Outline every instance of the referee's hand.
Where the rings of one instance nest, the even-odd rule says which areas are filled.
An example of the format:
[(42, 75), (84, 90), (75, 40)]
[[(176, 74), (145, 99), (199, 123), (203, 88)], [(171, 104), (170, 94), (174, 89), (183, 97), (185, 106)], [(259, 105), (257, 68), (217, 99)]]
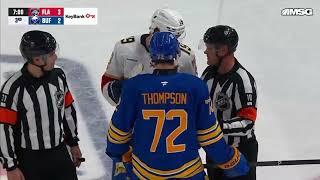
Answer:
[(81, 162), (82, 155), (81, 151), (78, 145), (76, 146), (70, 147), (70, 150), (72, 157), (73, 162), (76, 167), (79, 167), (82, 161)]
[(16, 168), (10, 171), (7, 171), (7, 176), (8, 180), (25, 180), (25, 179), (23, 174), (19, 168)]

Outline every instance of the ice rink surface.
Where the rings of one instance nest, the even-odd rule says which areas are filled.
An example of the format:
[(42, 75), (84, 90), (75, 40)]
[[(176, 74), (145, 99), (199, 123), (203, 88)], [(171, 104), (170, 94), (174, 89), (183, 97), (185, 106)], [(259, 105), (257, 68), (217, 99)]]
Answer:
[[(319, 78), (320, 56), (318, 50), (320, 38), (320, 1), (314, 0), (267, 0), (208, 0), (198, 1), (166, 0), (150, 1), (101, 0), (79, 1), (64, 0), (60, 1), (6, 0), (1, 0), (1, 62), (0, 66), (1, 80), (1, 85), (10, 73), (19, 70), (23, 61), (19, 56), (18, 44), (23, 33), (32, 29), (38, 29), (51, 32), (56, 38), (59, 43), (59, 55), (61, 60), (58, 64), (66, 70), (71, 88), (75, 95), (79, 117), (79, 127), (80, 145), (87, 160), (78, 171), (80, 180), (110, 179), (111, 169), (110, 159), (104, 153), (106, 127), (114, 108), (106, 103), (100, 92), (100, 78), (104, 71), (116, 41), (129, 36), (148, 32), (150, 18), (154, 10), (166, 6), (177, 10), (183, 15), (187, 33), (184, 43), (193, 48), (196, 53), (199, 75), (206, 66), (206, 58), (203, 53), (197, 49), (198, 43), (206, 29), (217, 24), (226, 24), (232, 26), (237, 30), (240, 37), (239, 45), (236, 55), (241, 64), (247, 68), (255, 77), (258, 85), (258, 118), (256, 122), (256, 132), (259, 143), (259, 160), (277, 160), (316, 159), (320, 158), (319, 126), (320, 88)], [(92, 26), (8, 26), (7, 16), (9, 7), (67, 7), (72, 8), (81, 7), (86, 8), (91, 7), (98, 8), (98, 25)], [(320, 180), (320, 165), (307, 165), (305, 166), (266, 167), (258, 167), (258, 180)], [(313, 8), (313, 16), (281, 16), (282, 8)]]

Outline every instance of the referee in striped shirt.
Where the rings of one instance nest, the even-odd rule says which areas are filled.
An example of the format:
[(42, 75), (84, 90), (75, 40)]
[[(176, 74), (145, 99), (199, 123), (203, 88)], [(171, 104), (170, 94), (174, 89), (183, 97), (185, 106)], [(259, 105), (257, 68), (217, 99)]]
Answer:
[[(202, 79), (207, 83), (212, 101), (212, 107), (221, 126), (225, 135), (224, 137), (228, 144), (237, 147), (243, 155), (247, 158), (248, 162), (257, 163), (258, 145), (254, 132), (254, 126), (257, 114), (257, 97), (256, 84), (253, 77), (237, 60), (234, 56), (238, 43), (238, 35), (234, 28), (223, 25), (218, 25), (208, 29), (204, 35), (203, 42), (203, 48), (204, 52), (207, 56), (207, 64), (209, 65), (202, 74)], [(210, 168), (208, 169), (209, 179), (222, 180), (227, 179), (219, 169)], [(256, 168), (252, 166), (248, 175), (235, 178), (238, 180), (256, 180)], [(210, 159), (206, 158), (208, 163), (213, 163)]]
[[(57, 45), (54, 37), (50, 34), (46, 32), (33, 30), (25, 33), (22, 38), (20, 45), (20, 51), (26, 62), (21, 70), (15, 73), (2, 85), (0, 97), (1, 102), (0, 107), (0, 160), (7, 172), (8, 180), (77, 180), (76, 167), (80, 165), (81, 152), (78, 145), (77, 128), (77, 119), (72, 96), (67, 84), (65, 75), (62, 69), (54, 67), (57, 56), (55, 52)], [(71, 158), (65, 144), (70, 145)]]

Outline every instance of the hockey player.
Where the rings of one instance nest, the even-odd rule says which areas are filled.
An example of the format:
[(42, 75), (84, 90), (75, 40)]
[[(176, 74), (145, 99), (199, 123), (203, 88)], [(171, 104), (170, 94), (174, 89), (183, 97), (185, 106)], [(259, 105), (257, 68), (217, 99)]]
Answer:
[[(164, 32), (168, 31), (173, 33), (176, 37), (183, 38), (185, 35), (185, 26), (182, 18), (180, 14), (172, 9), (157, 9), (152, 16), (149, 34), (134, 36), (124, 39), (116, 43), (104, 75), (102, 76), (101, 85), (102, 92), (104, 96), (111, 105), (116, 105), (119, 100), (123, 80), (130, 78), (138, 74), (152, 73), (153, 69), (150, 65), (151, 61), (149, 51), (149, 44), (152, 37), (153, 33), (159, 31)], [(194, 52), (187, 46), (183, 44), (180, 44), (181, 56), (178, 60), (178, 71), (194, 75), (197, 75), (197, 70)]]
[[(72, 95), (68, 87), (66, 76), (63, 70), (54, 66), (57, 59), (56, 48), (57, 47), (55, 38), (48, 32), (33, 30), (25, 33), (22, 37), (20, 45), (20, 51), (26, 62), (21, 69), (12, 75), (2, 86), (0, 93), (0, 161), (7, 172), (8, 180), (77, 180), (76, 169), (81, 164), (80, 159), (82, 155), (78, 145), (77, 118)], [(70, 147), (72, 160), (69, 154), (66, 145)]]
[[(198, 151), (200, 147), (204, 148), (209, 157), (214, 160), (220, 168), (224, 170), (225, 175), (229, 177), (234, 177), (246, 174), (248, 170), (247, 162), (242, 154), (235, 147), (227, 146), (223, 138), (223, 133), (210, 108), (210, 100), (207, 86), (200, 78), (184, 73), (177, 73), (177, 64), (176, 60), (180, 54), (179, 42), (171, 32), (158, 32), (153, 35), (150, 45), (150, 51), (152, 62), (155, 68), (152, 74), (148, 74), (138, 75), (126, 81), (124, 85), (119, 104), (116, 109), (112, 117), (108, 131), (107, 144), (106, 153), (119, 164), (115, 167), (114, 178), (125, 172), (131, 170), (118, 167), (126, 167), (119, 163), (123, 157), (128, 155), (131, 151), (128, 144), (132, 144), (132, 151), (133, 179), (194, 179), (196, 180), (205, 179), (206, 175)], [(134, 137), (132, 134), (134, 130)]]
[[(208, 29), (204, 35), (204, 52), (207, 56), (207, 64), (209, 65), (204, 72), (202, 77), (209, 87), (210, 96), (213, 101), (215, 115), (221, 126), (228, 144), (239, 148), (240, 152), (244, 155), (249, 162), (253, 163), (257, 163), (258, 147), (258, 143), (255, 136), (254, 127), (257, 115), (257, 91), (255, 81), (253, 77), (238, 61), (234, 56), (238, 43), (238, 35), (234, 28), (223, 25), (218, 25)], [(208, 168), (209, 179), (226, 179), (221, 170), (218, 169)], [(256, 180), (256, 168), (252, 166), (248, 175), (236, 178), (238, 180)], [(210, 164), (210, 156), (207, 160)]]

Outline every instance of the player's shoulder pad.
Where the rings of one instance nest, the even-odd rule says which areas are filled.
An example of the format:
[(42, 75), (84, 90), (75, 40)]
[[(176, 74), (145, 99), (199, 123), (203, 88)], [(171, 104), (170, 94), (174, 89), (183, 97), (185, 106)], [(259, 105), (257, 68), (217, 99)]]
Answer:
[(129, 52), (127, 51), (132, 51), (130, 50), (135, 49), (140, 42), (140, 39), (141, 35), (136, 35), (138, 36), (130, 36), (122, 39), (116, 42), (115, 46), (114, 47), (114, 53), (119, 54), (117, 53), (125, 54)]
[(129, 46), (133, 44), (140, 43), (140, 39), (141, 35), (137, 35), (133, 36), (130, 36), (123, 38), (116, 43), (117, 46)]
[(153, 74), (139, 74), (137, 75), (132, 77), (126, 80), (128, 82), (135, 84), (137, 84), (137, 82), (145, 82), (143, 81), (148, 78), (145, 78), (149, 76)]
[(185, 80), (186, 78), (186, 82), (190, 82), (200, 84), (204, 83), (202, 79), (194, 75), (186, 73), (179, 73), (181, 77), (182, 75)]
[(203, 94), (204, 92), (208, 91), (207, 85), (205, 81), (204, 81), (200, 78), (196, 76), (189, 74), (181, 73), (186, 78), (185, 80), (187, 81), (184, 81), (190, 83), (191, 86), (191, 83), (193, 87), (196, 87), (193, 89), (196, 89), (197, 93)]
[(150, 74), (139, 74), (131, 78), (124, 80), (123, 88), (124, 86), (126, 89), (130, 89), (130, 93), (131, 92), (135, 91), (139, 85), (142, 85), (146, 83), (146, 79), (149, 79), (145, 77), (148, 76), (150, 76)]

